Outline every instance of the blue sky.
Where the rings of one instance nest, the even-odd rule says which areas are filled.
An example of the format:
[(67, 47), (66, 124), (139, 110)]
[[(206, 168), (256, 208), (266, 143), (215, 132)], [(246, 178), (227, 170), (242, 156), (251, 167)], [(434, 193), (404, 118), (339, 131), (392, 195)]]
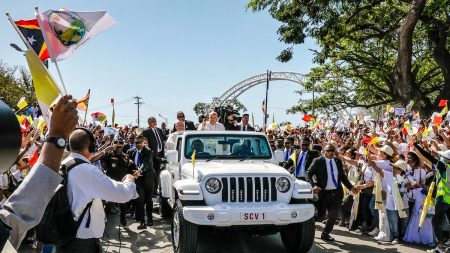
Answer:
[[(294, 59), (287, 63), (280, 63), (274, 58), (287, 46), (278, 41), (276, 31), (280, 24), (274, 20), (267, 12), (254, 13), (244, 7), (248, 1), (234, 0), (215, 1), (211, 0), (131, 1), (82, 0), (78, 1), (28, 1), (6, 0), (0, 6), (0, 13), (10, 12), (15, 20), (34, 18), (34, 7), (38, 6), (42, 12), (51, 9), (67, 8), (76, 11), (107, 10), (119, 23), (87, 43), (70, 58), (59, 63), (68, 92), (80, 99), (91, 88), (90, 112), (99, 111), (111, 116), (110, 98), (116, 98), (116, 121), (122, 124), (136, 123), (137, 110), (132, 97), (138, 95), (142, 97), (145, 104), (141, 107), (141, 126), (146, 126), (146, 117), (155, 116), (161, 122), (160, 114), (168, 118), (170, 124), (175, 122), (177, 110), (183, 110), (189, 120), (196, 121), (196, 116), (192, 109), (196, 101), (209, 102), (212, 97), (219, 96), (234, 84), (256, 74), (265, 73), (267, 69), (274, 71), (288, 71), (307, 73), (312, 66), (312, 52), (308, 49), (316, 47), (310, 39), (304, 44), (295, 47)], [(293, 92), (301, 88), (293, 83), (277, 81), (271, 83), (269, 98), (269, 114), (279, 122), (287, 120), (299, 125), (301, 115), (286, 115), (285, 110), (298, 102), (299, 96)], [(8, 64), (25, 66), (26, 62), (22, 55), (10, 47), (9, 43), (13, 42), (25, 48), (4, 15), (0, 22), (0, 58)], [(261, 103), (265, 95), (265, 85), (259, 85), (249, 90), (238, 98), (255, 116), (255, 123), (261, 125), (262, 120)], [(49, 70), (58, 81), (55, 69), (52, 65)]]

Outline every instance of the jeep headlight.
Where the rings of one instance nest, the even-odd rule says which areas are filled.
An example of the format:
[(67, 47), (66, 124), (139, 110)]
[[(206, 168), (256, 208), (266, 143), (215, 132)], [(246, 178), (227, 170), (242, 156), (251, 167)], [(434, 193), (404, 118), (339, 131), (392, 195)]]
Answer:
[(290, 188), (290, 183), (289, 179), (285, 177), (282, 177), (277, 180), (276, 185), (277, 190), (282, 193), (286, 193)]
[(220, 191), (222, 186), (220, 180), (216, 178), (212, 177), (214, 178), (210, 178), (206, 181), (205, 186), (206, 190), (210, 193), (214, 194), (219, 192)]

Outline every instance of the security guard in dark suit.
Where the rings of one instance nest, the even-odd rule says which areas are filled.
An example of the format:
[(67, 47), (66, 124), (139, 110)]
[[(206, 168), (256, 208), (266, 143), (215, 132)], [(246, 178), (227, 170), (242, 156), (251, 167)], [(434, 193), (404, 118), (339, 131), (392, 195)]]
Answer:
[[(152, 199), (156, 174), (155, 173), (154, 162), (157, 161), (161, 162), (157, 156), (149, 149), (145, 145), (145, 137), (141, 136), (137, 136), (135, 144), (136, 144), (136, 148), (131, 152), (130, 159), (133, 163), (133, 168), (138, 171), (140, 175), (136, 181), (136, 186), (139, 196), (138, 200), (136, 204), (136, 220), (141, 222), (137, 229), (144, 229), (148, 226), (152, 226), (153, 224), (152, 211), (153, 207), (153, 203)], [(145, 213), (147, 216), (147, 224), (145, 221)]]
[(290, 151), (296, 153), (296, 158), (297, 160), (294, 168), (294, 162), (291, 155), (288, 156), (286, 161), (283, 167), (289, 171), (297, 178), (302, 180), (306, 180), (306, 176), (307, 170), (311, 164), (313, 160), (320, 155), (314, 150), (310, 150), (310, 142), (311, 144), (309, 137), (303, 136), (301, 140), (301, 148), (296, 150)]
[[(132, 171), (128, 169), (130, 164), (130, 162), (127, 158), (125, 154), (123, 153), (124, 143), (122, 140), (116, 140), (113, 142), (114, 148), (112, 151), (107, 153), (102, 157), (101, 162), (103, 168), (107, 176), (116, 181), (121, 182), (123, 178), (126, 174), (132, 174)], [(128, 203), (119, 203), (120, 211), (120, 221), (123, 226), (126, 226), (127, 222), (125, 217), (128, 207)]]

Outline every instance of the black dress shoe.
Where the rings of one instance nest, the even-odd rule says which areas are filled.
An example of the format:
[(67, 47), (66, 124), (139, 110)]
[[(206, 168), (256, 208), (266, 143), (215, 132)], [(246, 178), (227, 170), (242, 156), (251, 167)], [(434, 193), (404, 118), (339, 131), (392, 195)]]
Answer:
[(146, 225), (149, 226), (153, 226), (153, 221), (147, 221)]
[(143, 229), (146, 229), (147, 227), (145, 223), (143, 222), (136, 228), (141, 230)]
[(333, 239), (329, 234), (322, 234), (321, 237), (322, 240), (326, 241), (331, 242), (335, 241), (334, 237)]

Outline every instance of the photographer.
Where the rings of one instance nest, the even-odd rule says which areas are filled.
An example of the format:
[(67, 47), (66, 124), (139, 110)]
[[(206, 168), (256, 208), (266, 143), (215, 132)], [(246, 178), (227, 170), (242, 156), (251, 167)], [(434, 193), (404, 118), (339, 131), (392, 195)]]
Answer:
[(224, 123), (225, 128), (226, 130), (235, 131), (239, 131), (240, 129), (240, 127), (238, 123), (238, 118), (234, 115), (232, 114), (227, 116), (227, 120)]

